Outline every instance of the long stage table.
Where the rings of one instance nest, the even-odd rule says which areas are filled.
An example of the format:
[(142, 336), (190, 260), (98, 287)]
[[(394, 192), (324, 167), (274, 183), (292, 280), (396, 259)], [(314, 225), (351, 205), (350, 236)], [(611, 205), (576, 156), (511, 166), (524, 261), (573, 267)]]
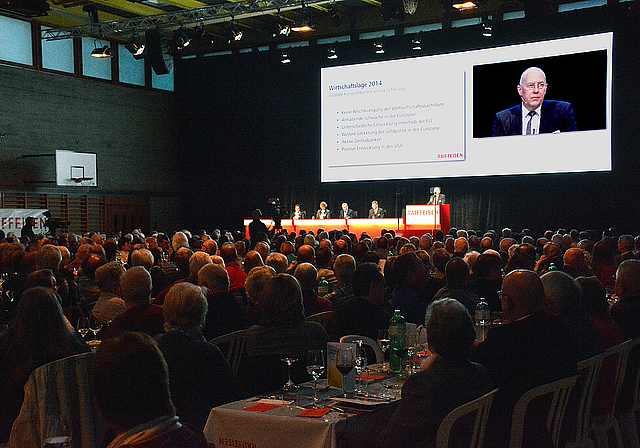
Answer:
[[(415, 217), (401, 218), (361, 219), (327, 219), (323, 220), (309, 219), (293, 220), (284, 218), (281, 222), (282, 228), (290, 232), (294, 231), (298, 233), (302, 230), (317, 232), (319, 228), (329, 231), (335, 229), (342, 230), (346, 228), (350, 233), (354, 233), (359, 237), (364, 231), (372, 237), (380, 236), (380, 232), (384, 229), (389, 230), (393, 229), (398, 236), (420, 236), (426, 233), (434, 233), (438, 230), (448, 233), (450, 226), (450, 209), (449, 205), (424, 205), (420, 206), (427, 216), (427, 223), (417, 224), (410, 224), (415, 221)], [(271, 230), (275, 225), (273, 219), (263, 219), (262, 222)], [(244, 219), (246, 237), (249, 238), (248, 226), (252, 219)]]

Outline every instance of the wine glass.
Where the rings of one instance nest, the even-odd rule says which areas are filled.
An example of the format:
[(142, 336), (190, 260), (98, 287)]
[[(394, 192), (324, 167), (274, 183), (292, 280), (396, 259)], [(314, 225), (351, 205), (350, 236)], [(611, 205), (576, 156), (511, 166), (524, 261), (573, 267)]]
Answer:
[(336, 357), (336, 367), (342, 375), (342, 383), (344, 395), (347, 396), (346, 383), (346, 377), (352, 370), (354, 366), (355, 359), (354, 348), (351, 346), (339, 346), (337, 350)]
[(318, 402), (317, 393), (318, 390), (317, 385), (317, 381), (323, 373), (325, 369), (325, 365), (324, 356), (323, 350), (309, 350), (307, 356), (307, 372), (313, 377), (314, 381), (314, 390), (313, 407), (318, 407), (317, 402)]
[(98, 332), (102, 329), (102, 325), (98, 319), (95, 316), (91, 315), (89, 319), (89, 329), (93, 332), (94, 336), (94, 341), (95, 339), (96, 341)]
[(390, 343), (389, 330), (387, 329), (382, 329), (378, 331), (378, 337), (377, 342), (380, 348), (383, 353), (383, 364), (384, 366), (384, 361), (386, 357), (386, 353), (389, 348)]
[(288, 371), (288, 381), (284, 385), (282, 389), (283, 393), (283, 401), (284, 399), (284, 395), (291, 392), (293, 392), (298, 388), (295, 384), (291, 379), (291, 365), (298, 360), (298, 358), (292, 357), (285, 357), (280, 360), (286, 363)]
[(82, 335), (83, 339), (85, 338), (89, 331), (89, 319), (86, 317), (80, 317), (78, 320), (77, 330)]
[[(355, 366), (358, 376), (358, 393), (362, 393), (362, 376), (363, 372), (367, 365), (367, 356), (366, 349), (361, 340), (358, 339), (356, 349)], [(365, 395), (368, 396), (368, 389)]]

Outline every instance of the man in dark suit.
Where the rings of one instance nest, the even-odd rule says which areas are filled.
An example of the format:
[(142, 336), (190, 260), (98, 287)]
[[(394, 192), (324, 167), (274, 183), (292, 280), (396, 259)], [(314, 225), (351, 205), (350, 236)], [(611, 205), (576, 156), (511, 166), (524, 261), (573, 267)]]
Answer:
[(494, 122), (493, 136), (514, 135), (523, 135), (574, 131), (578, 130), (572, 106), (569, 102), (544, 100), (547, 89), (546, 77), (543, 71), (536, 67), (531, 67), (523, 72), (517, 89), (522, 100), (521, 104), (497, 113)]
[(371, 205), (371, 209), (369, 211), (369, 217), (370, 219), (377, 218), (385, 218), (386, 216), (386, 210), (378, 206), (378, 202), (374, 200)]
[[(571, 347), (569, 333), (557, 317), (551, 317), (543, 311), (545, 296), (542, 282), (535, 272), (521, 269), (510, 272), (503, 280), (501, 295), (503, 314), (506, 323), (491, 327), (487, 334), (486, 339), (472, 348), (471, 360), (480, 363), (489, 369), (495, 384), (500, 390), (491, 409), (490, 426), (487, 431), (491, 440), (490, 446), (505, 446), (508, 440), (508, 430), (511, 426), (511, 417), (515, 403), (525, 391), (536, 387), (575, 374), (577, 358)], [(540, 430), (534, 443), (525, 446), (546, 446), (544, 421), (536, 421), (532, 426)], [(525, 440), (530, 443), (529, 434), (525, 434)]]
[(347, 203), (345, 202), (346, 203), (342, 203), (341, 209), (339, 214), (339, 218), (343, 219), (346, 218), (348, 219), (357, 217), (357, 212), (349, 208)]
[(431, 204), (439, 205), (446, 204), (445, 195), (441, 193), (440, 187), (434, 187), (433, 192), (429, 200), (428, 205), (433, 205)]

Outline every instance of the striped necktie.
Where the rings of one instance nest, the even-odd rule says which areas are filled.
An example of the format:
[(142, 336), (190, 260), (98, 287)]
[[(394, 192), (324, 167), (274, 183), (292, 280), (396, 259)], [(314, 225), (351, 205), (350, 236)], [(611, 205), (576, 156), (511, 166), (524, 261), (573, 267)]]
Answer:
[(526, 128), (526, 135), (531, 135), (532, 133), (532, 123), (533, 117), (537, 114), (536, 111), (530, 111), (527, 115), (529, 118)]

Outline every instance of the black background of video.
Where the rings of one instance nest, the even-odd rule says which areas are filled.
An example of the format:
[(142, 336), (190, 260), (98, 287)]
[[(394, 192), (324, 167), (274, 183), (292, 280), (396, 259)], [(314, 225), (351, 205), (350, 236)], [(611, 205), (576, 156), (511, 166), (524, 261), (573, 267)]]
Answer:
[(607, 53), (605, 49), (590, 52), (473, 66), (473, 138), (492, 137), (494, 117), (496, 113), (519, 104), (521, 100), (516, 89), (522, 72), (532, 65), (541, 68), (546, 74), (548, 86), (545, 99), (572, 102), (578, 130), (594, 130), (606, 128), (606, 83)]

